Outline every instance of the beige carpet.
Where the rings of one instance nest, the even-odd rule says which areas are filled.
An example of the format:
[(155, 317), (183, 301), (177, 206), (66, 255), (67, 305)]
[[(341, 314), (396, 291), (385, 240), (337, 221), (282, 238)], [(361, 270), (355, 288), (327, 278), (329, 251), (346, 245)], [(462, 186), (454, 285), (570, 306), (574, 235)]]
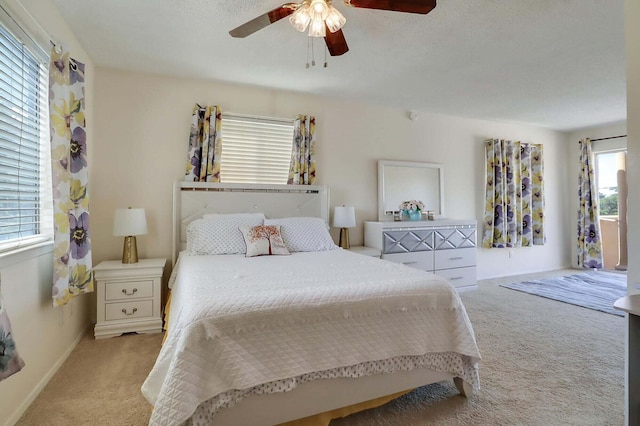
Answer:
[[(560, 274), (556, 272), (480, 282), (480, 290), (461, 294), (474, 327), (483, 359), (480, 370), (482, 389), (480, 394), (469, 400), (459, 396), (452, 383), (446, 382), (419, 389), (382, 407), (335, 421), (331, 425), (549, 425), (623, 425), (624, 389), (624, 319), (603, 313), (499, 287), (497, 284)], [(87, 335), (18, 423), (22, 425), (145, 425), (149, 418), (149, 409), (139, 389), (159, 350), (161, 335), (129, 335), (97, 342)]]

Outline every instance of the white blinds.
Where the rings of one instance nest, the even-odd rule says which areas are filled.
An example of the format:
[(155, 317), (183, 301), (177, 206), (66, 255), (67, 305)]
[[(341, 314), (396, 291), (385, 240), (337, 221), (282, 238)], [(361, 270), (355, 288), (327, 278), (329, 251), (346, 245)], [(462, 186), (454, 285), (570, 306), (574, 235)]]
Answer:
[(48, 129), (48, 76), (47, 67), (26, 49), (24, 45), (0, 24), (0, 250), (14, 247), (50, 236), (52, 231), (52, 221)]
[(220, 174), (222, 183), (245, 183), (286, 184), (290, 165), (293, 136), (293, 121), (275, 120), (223, 114), (221, 128), (222, 149)]

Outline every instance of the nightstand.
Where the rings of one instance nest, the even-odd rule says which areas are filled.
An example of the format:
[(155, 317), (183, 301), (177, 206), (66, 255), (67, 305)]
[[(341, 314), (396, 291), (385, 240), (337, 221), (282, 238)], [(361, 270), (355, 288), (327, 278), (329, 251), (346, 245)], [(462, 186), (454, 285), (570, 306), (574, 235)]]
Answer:
[(379, 258), (381, 255), (381, 251), (375, 248), (364, 246), (353, 246), (348, 249), (348, 250), (352, 252), (368, 256), (375, 257)]
[(127, 332), (150, 333), (160, 333), (162, 329), (161, 300), (161, 283), (166, 259), (141, 259), (138, 263), (124, 264), (120, 261), (103, 261), (92, 269), (97, 288), (97, 322), (94, 329), (94, 335), (96, 339), (107, 338), (117, 336)]

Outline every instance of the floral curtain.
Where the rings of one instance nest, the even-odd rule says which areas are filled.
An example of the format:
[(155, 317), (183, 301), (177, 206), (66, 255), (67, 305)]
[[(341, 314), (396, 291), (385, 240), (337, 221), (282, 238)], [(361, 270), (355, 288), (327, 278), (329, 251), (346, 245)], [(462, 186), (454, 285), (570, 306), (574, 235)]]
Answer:
[(298, 115), (294, 122), (294, 135), (290, 168), (287, 184), (311, 185), (315, 182), (316, 176), (316, 166), (315, 147), (316, 143), (315, 132), (315, 116)]
[(13, 335), (10, 321), (3, 300), (2, 295), (0, 290), (0, 381), (1, 381), (18, 372), (23, 368), (25, 364), (23, 360), (17, 352), (16, 343)]
[(594, 268), (599, 269), (603, 268), (603, 261), (600, 230), (598, 218), (597, 192), (595, 180), (594, 176), (593, 157), (590, 139), (587, 138), (580, 141), (580, 168), (578, 190), (579, 205), (577, 231), (578, 229), (578, 248), (577, 252), (578, 258), (578, 266), (586, 268)]
[(544, 227), (544, 191), (543, 168), (543, 145), (492, 139), (485, 142), (486, 164), (486, 191), (485, 214), (482, 241), (482, 247), (489, 248), (521, 247), (545, 244)]
[(222, 145), (221, 136), (221, 108), (218, 106), (201, 106), (196, 104), (193, 109), (189, 140), (189, 148), (185, 176), (185, 181), (220, 182), (220, 165)]
[(80, 294), (93, 291), (91, 244), (89, 228), (89, 209), (86, 126), (84, 112), (84, 64), (70, 57), (69, 53), (57, 47), (53, 47), (51, 54), (49, 73), (49, 94), (54, 221), (53, 306), (62, 306), (72, 298)]

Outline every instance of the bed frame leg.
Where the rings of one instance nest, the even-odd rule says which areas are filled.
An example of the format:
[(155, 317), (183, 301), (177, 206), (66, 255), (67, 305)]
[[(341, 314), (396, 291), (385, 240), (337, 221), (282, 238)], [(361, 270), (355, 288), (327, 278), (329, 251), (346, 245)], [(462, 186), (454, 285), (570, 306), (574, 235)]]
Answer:
[(467, 398), (469, 398), (474, 395), (473, 394), (473, 389), (471, 385), (459, 377), (454, 377), (453, 380), (454, 384), (459, 392), (460, 392), (460, 394)]

